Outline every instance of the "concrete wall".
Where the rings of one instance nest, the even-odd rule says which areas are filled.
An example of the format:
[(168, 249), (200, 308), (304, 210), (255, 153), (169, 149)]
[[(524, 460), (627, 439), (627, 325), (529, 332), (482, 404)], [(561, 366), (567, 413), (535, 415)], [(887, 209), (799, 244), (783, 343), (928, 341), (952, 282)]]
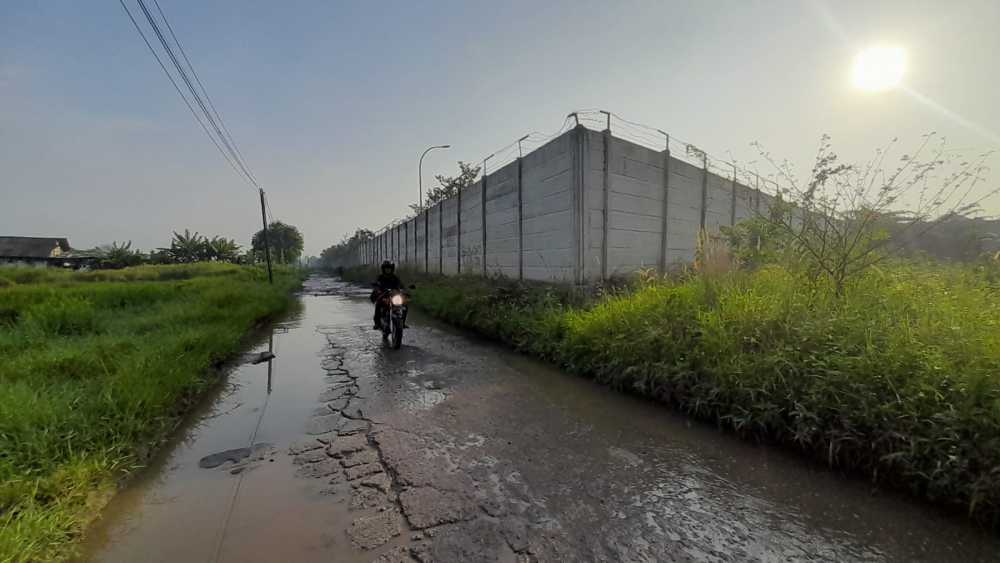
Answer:
[(445, 201), (384, 232), (358, 250), (358, 262), (378, 263), (387, 257), (404, 266), (434, 273), (502, 275), (506, 277), (571, 282), (590, 282), (647, 268), (665, 268), (694, 260), (700, 228), (716, 234), (720, 228), (768, 211), (772, 196), (658, 151), (617, 138), (610, 134), (578, 127), (491, 173), (456, 197)]

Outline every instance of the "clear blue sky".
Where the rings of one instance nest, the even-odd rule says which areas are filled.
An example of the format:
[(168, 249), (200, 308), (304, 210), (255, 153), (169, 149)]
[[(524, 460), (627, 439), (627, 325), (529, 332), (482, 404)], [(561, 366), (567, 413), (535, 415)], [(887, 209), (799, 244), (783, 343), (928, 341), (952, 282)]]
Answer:
[[(425, 160), (425, 187), (436, 173), (451, 173), (457, 160), (478, 160), (530, 130), (554, 131), (570, 110), (598, 107), (662, 128), (715, 154), (749, 160), (757, 155), (748, 143), (759, 140), (774, 154), (808, 165), (821, 133), (830, 133), (843, 155), (860, 159), (894, 135), (913, 145), (928, 130), (946, 134), (955, 147), (996, 148), (1000, 111), (996, 55), (1000, 50), (1000, 1), (801, 2), (797, 1), (639, 2), (297, 2), (249, 1), (216, 2), (159, 0), (252, 169), (269, 194), (275, 216), (302, 228), (308, 253), (315, 254), (358, 226), (377, 227), (403, 214), (416, 198), (416, 158), (428, 144), (451, 143), (453, 150), (433, 153)], [(173, 228), (230, 236), (245, 244), (260, 222), (255, 196), (210, 144), (154, 61), (116, 1), (5, 0), (0, 6), (0, 235), (67, 235), (76, 248), (129, 239), (142, 249), (166, 245)], [(852, 89), (849, 78), (851, 60), (860, 47), (887, 41), (907, 48), (910, 61), (904, 84), (947, 111), (941, 111), (899, 90), (875, 95)], [(1000, 213), (1000, 202), (992, 200), (987, 210)]]

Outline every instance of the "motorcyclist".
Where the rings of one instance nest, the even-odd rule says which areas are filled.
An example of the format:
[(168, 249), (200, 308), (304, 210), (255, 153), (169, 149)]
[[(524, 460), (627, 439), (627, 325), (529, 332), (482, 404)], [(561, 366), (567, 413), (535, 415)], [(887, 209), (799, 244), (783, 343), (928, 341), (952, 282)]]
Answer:
[(374, 330), (381, 330), (381, 322), (383, 311), (384, 302), (380, 297), (385, 291), (394, 290), (403, 290), (403, 284), (399, 277), (395, 274), (395, 264), (387, 260), (381, 264), (380, 273), (375, 283), (375, 288), (371, 295), (371, 300), (375, 303), (374, 326)]

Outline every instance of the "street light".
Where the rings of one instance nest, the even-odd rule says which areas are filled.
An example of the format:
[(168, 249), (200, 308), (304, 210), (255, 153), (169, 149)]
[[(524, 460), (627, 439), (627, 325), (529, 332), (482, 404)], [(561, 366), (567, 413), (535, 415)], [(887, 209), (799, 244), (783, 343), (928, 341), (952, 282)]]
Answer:
[(436, 146), (432, 146), (426, 149), (421, 156), (418, 165), (418, 182), (419, 190), (418, 209), (423, 210), (424, 204), (422, 193), (422, 161), (425, 155), (432, 150), (437, 149), (446, 149), (450, 148), (450, 145), (440, 145)]

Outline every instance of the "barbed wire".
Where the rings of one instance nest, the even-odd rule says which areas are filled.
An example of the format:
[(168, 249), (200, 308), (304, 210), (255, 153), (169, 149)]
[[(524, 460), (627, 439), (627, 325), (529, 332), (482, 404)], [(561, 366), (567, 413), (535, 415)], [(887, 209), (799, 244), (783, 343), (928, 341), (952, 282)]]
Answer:
[(652, 150), (661, 151), (668, 147), (672, 157), (698, 168), (706, 168), (709, 172), (731, 181), (735, 179), (740, 184), (773, 195), (791, 189), (779, 181), (775, 174), (763, 174), (757, 169), (742, 165), (730, 155), (729, 159), (719, 157), (708, 152), (694, 144), (658, 128), (625, 118), (614, 112), (598, 110), (579, 110), (577, 119), (581, 126), (594, 130), (603, 131), (609, 128), (614, 137), (628, 141)]
[[(696, 145), (656, 127), (625, 118), (616, 113), (595, 108), (586, 108), (573, 111), (566, 116), (558, 129), (551, 133), (532, 131), (472, 163), (481, 167), (480, 183), (482, 176), (489, 175), (544, 146), (577, 125), (591, 130), (602, 131), (609, 129), (612, 136), (655, 151), (669, 150), (672, 157), (698, 168), (704, 168), (709, 172), (728, 181), (735, 181), (743, 186), (773, 195), (789, 189), (777, 180), (776, 174), (762, 174), (756, 167), (756, 161), (740, 164), (731, 154), (729, 159), (721, 158), (710, 153)], [(390, 222), (374, 233), (379, 236), (416, 218), (417, 214), (408, 214)]]

